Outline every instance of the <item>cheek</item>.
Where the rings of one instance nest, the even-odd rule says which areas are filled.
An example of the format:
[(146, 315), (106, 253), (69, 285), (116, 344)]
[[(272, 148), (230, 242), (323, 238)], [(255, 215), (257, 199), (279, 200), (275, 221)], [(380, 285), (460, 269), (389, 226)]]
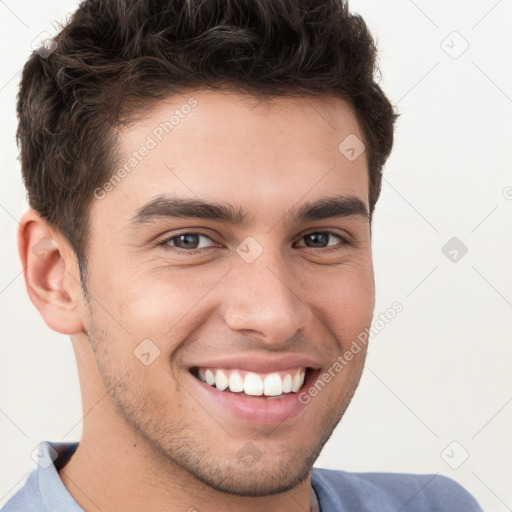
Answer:
[(334, 335), (343, 350), (355, 339), (359, 333), (365, 330), (371, 323), (373, 314), (375, 295), (373, 271), (371, 264), (350, 263), (336, 268), (332, 267), (327, 271), (323, 271), (302, 279), (306, 290), (313, 290), (309, 295), (308, 304), (316, 315)]
[[(209, 295), (221, 281), (230, 268), (223, 265), (207, 265), (188, 268), (173, 268), (160, 265), (149, 269), (135, 269), (123, 275), (119, 273), (111, 278), (110, 285), (111, 289), (122, 291), (114, 294), (115, 300), (110, 302), (115, 313), (127, 331), (131, 333), (133, 338), (140, 339), (151, 338), (163, 351), (174, 348), (172, 340), (182, 340), (191, 329), (191, 323), (203, 319), (208, 302)], [(200, 311), (202, 318), (197, 318)]]
[[(109, 338), (126, 340), (122, 343), (135, 349), (144, 339), (150, 339), (158, 346), (162, 353), (171, 352), (212, 313), (215, 307), (214, 298), (218, 294), (224, 278), (230, 279), (229, 272), (232, 265), (229, 261), (180, 268), (171, 266), (160, 260), (151, 265), (135, 265), (121, 261), (116, 265), (107, 261), (91, 273), (94, 278), (91, 288), (91, 294), (96, 300), (96, 321), (101, 322), (98, 327), (109, 333)], [(300, 298), (341, 344), (349, 343), (371, 323), (374, 304), (374, 279), (370, 253), (334, 266), (308, 264), (307, 268), (293, 267), (289, 275), (294, 283), (292, 287)]]

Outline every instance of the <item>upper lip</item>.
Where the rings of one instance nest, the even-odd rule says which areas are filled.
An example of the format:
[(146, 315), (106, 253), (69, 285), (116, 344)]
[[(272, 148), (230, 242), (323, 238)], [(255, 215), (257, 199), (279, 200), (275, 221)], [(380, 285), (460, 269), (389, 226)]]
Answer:
[(285, 370), (295, 367), (300, 367), (317, 369), (321, 368), (319, 362), (307, 356), (295, 355), (291, 354), (271, 357), (264, 355), (247, 354), (238, 356), (222, 357), (196, 362), (192, 365), (189, 365), (189, 369), (196, 368), (237, 369), (259, 373), (266, 373)]

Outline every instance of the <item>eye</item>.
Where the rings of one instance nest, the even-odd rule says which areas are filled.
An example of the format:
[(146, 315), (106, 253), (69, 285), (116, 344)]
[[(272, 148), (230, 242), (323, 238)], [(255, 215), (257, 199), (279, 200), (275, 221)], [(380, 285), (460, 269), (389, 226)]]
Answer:
[[(305, 245), (302, 245), (302, 247), (317, 248), (329, 248), (327, 249), (334, 248), (334, 250), (341, 249), (349, 243), (344, 237), (336, 233), (328, 231), (315, 232), (305, 235), (300, 239), (306, 241)], [(338, 243), (333, 245), (328, 243), (330, 239), (335, 239)], [(335, 247), (341, 243), (339, 248)]]
[(186, 232), (167, 238), (158, 244), (167, 247), (168, 246), (187, 251), (206, 248), (214, 246), (215, 244), (209, 246), (207, 241), (213, 242), (211, 238), (203, 233), (195, 232)]
[[(174, 250), (178, 252), (193, 253), (200, 250), (219, 246), (207, 235), (200, 232), (185, 232), (166, 238), (157, 244), (167, 249)], [(339, 234), (328, 231), (321, 231), (307, 234), (302, 237), (299, 242), (305, 241), (304, 245), (297, 242), (296, 246), (310, 248), (323, 249), (327, 252), (341, 250), (350, 242)]]

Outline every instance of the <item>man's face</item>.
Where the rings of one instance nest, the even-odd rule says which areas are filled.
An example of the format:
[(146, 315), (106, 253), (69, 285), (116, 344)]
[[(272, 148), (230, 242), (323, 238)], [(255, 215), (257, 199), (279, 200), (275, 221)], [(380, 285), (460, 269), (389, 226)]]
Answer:
[[(213, 488), (241, 495), (265, 495), (288, 490), (308, 476), (311, 467), (344, 412), (358, 383), (366, 355), (364, 348), (308, 400), (297, 399), (330, 369), (371, 321), (375, 300), (369, 222), (356, 206), (368, 209), (368, 172), (365, 152), (354, 160), (352, 151), (341, 152), (338, 147), (347, 136), (363, 138), (352, 110), (343, 100), (331, 98), (276, 98), (272, 104), (256, 104), (256, 100), (233, 93), (223, 94), (201, 90), (159, 102), (148, 116), (120, 134), (120, 166), (131, 170), (105, 194), (98, 193), (91, 207), (91, 236), (88, 248), (87, 285), (90, 297), (83, 320), (101, 377), (116, 411), (106, 424), (121, 421), (153, 460), (188, 472)], [(200, 216), (174, 216), (176, 205), (164, 204), (164, 199), (212, 203), (232, 212), (234, 218), (214, 218), (212, 208), (200, 208)], [(317, 209), (303, 219), (304, 207), (335, 198), (329, 207)], [(340, 215), (341, 196), (351, 197), (352, 215)], [(290, 392), (290, 382), (299, 387), (304, 369), (306, 381), (298, 392)], [(207, 383), (214, 374), (218, 386), (233, 385), (222, 391)], [(262, 385), (269, 396), (259, 395)], [(248, 393), (235, 391), (243, 385)]]

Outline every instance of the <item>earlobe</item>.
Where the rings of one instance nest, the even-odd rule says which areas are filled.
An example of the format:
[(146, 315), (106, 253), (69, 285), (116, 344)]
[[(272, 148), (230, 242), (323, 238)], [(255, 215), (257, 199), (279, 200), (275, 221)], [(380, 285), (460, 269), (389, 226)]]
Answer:
[(78, 266), (74, 254), (67, 241), (33, 210), (29, 210), (22, 216), (18, 230), (18, 249), (23, 269), (26, 287), (31, 300), (41, 314), (47, 325), (52, 329), (63, 334), (75, 334), (84, 330), (78, 307), (82, 298), (82, 293), (78, 273)]

